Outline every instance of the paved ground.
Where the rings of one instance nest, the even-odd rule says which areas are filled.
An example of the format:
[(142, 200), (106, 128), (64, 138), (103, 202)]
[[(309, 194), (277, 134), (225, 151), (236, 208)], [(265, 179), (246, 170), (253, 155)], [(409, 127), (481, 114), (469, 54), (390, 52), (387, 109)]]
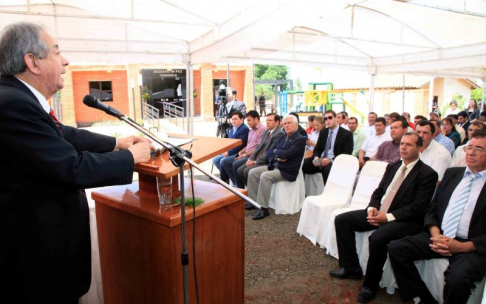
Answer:
[[(337, 260), (325, 254), (324, 250), (314, 245), (304, 237), (299, 236), (296, 232), (300, 214), (288, 215), (275, 215), (272, 210), (271, 216), (261, 221), (253, 221), (250, 216), (255, 211), (246, 211), (245, 224), (245, 303), (356, 303), (356, 296), (361, 288), (361, 281), (336, 280), (329, 277), (328, 272), (338, 266)], [(215, 136), (216, 122), (195, 120), (195, 135), (208, 136)], [(382, 289), (377, 299), (370, 303), (402, 303), (398, 295), (389, 295)], [(106, 129), (103, 133), (124, 133), (127, 129), (116, 127), (111, 129)], [(165, 132), (176, 133), (178, 130), (169, 124), (163, 123)], [(196, 179), (209, 180), (201, 172), (195, 172)], [(211, 171), (211, 162), (208, 161), (200, 165), (207, 170)], [(213, 172), (219, 176), (219, 171), (215, 168)]]

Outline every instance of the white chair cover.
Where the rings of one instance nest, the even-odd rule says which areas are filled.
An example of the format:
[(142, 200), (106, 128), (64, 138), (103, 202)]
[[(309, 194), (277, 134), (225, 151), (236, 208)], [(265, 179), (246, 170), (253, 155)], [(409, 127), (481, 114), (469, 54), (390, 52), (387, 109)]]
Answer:
[(329, 220), (330, 215), (334, 209), (346, 207), (350, 200), (359, 166), (357, 158), (350, 155), (340, 155), (334, 160), (329, 177), (322, 194), (318, 196), (310, 196), (305, 198), (297, 230), (298, 233), (305, 236), (315, 245), (321, 234), (323, 234)]
[(355, 191), (349, 207), (335, 210), (332, 213), (324, 234), (322, 240), (318, 240), (319, 244), (326, 248), (326, 253), (338, 259), (339, 258), (338, 253), (336, 236), (334, 222), (336, 216), (349, 211), (363, 209), (367, 207), (369, 203), (372, 194), (379, 184), (387, 167), (388, 163), (380, 161), (368, 161), (361, 171)]
[(324, 185), (323, 178), (321, 173), (316, 173), (314, 174), (306, 174), (305, 177), (305, 195), (306, 197), (311, 196), (315, 196), (320, 195), (323, 193), (324, 189)]
[(303, 159), (301, 165), (296, 181), (292, 182), (286, 181), (276, 183), (272, 188), (269, 204), (269, 207), (275, 209), (275, 214), (294, 214), (300, 211), (305, 197), (305, 190), (304, 179), (302, 169)]

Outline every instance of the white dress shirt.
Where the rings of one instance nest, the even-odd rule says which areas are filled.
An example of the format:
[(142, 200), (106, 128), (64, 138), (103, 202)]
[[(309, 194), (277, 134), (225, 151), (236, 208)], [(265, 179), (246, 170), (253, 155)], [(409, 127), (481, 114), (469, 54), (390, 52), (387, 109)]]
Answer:
[(41, 105), (44, 110), (49, 114), (51, 109), (51, 108), (47, 101), (45, 97), (33, 87), (29, 84), (21, 79), (17, 78), (20, 81), (29, 88), (29, 89), (35, 96)]
[(375, 155), (378, 150), (379, 147), (383, 142), (392, 140), (392, 139), (389, 134), (388, 135), (386, 132), (381, 135), (374, 135), (367, 137), (367, 138), (364, 142), (361, 148), (361, 150), (365, 151), (365, 157), (370, 157), (370, 158)]
[(438, 174), (438, 180), (441, 181), (446, 169), (450, 167), (451, 163), (451, 156), (447, 149), (433, 139), (427, 148), (427, 149), (420, 154), (420, 159), (426, 164), (433, 168)]

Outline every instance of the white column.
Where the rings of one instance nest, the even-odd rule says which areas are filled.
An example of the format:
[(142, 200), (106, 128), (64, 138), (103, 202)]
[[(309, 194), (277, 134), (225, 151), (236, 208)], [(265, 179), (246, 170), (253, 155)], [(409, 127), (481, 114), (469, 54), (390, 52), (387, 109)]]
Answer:
[(427, 106), (428, 110), (428, 111), (425, 116), (428, 116), (428, 113), (432, 112), (432, 107), (434, 95), (433, 91), (434, 91), (434, 78), (433, 76), (430, 80), (429, 87), (429, 97)]
[(187, 58), (186, 73), (186, 101), (187, 123), (187, 132), (189, 135), (193, 135), (193, 127), (194, 119), (193, 121), (194, 113), (194, 99), (192, 93), (192, 66), (190, 63), (190, 59), (189, 54)]
[(369, 111), (370, 112), (372, 112), (374, 109), (374, 96), (375, 78), (375, 74), (371, 74), (371, 82), (369, 98), (370, 98)]
[(405, 112), (405, 75), (403, 75), (402, 90), (402, 113)]

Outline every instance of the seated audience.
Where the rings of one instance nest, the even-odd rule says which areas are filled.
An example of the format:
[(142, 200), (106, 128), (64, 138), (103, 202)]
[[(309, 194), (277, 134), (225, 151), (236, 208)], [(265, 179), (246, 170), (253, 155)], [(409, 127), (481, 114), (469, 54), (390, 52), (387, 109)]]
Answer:
[[(298, 131), (301, 135), (306, 137), (307, 135), (307, 133), (305, 129), (301, 126), (300, 127), (300, 122), (299, 115), (297, 113), (293, 112), (292, 112), (288, 114), (291, 115), (292, 115), (296, 117), (299, 125), (298, 126)], [(281, 122), (282, 124), (282, 129), (283, 127), (283, 121)]]
[(460, 144), (464, 141), (466, 136), (465, 131), (463, 128), (459, 127), (457, 123), (458, 121), (458, 116), (457, 114), (454, 114), (447, 116), (452, 119), (453, 123), (453, 130), (454, 130), (459, 133), (460, 137), (460, 141), (459, 144)]
[(352, 155), (357, 157), (362, 146), (367, 137), (366, 134), (363, 133), (358, 126), (358, 121), (356, 117), (350, 117), (349, 119), (348, 126), (350, 131), (353, 135), (353, 150)]
[(429, 121), (419, 121), (416, 126), (416, 132), (423, 140), (423, 144), (422, 151), (420, 155), (420, 159), (426, 164), (433, 168), (438, 174), (439, 181), (441, 180), (446, 169), (450, 166), (451, 162), (451, 156), (449, 152), (441, 145), (434, 140), (435, 127), (434, 124)]
[(442, 125), (440, 120), (431, 120), (430, 122), (434, 124), (435, 130), (434, 136), (434, 140), (443, 146), (448, 150), (451, 155), (453, 154), (455, 150), (455, 146), (453, 141), (449, 138), (443, 135), (442, 132)]
[(385, 131), (389, 136), (390, 134), (391, 124), (395, 121), (400, 118), (400, 117), (399, 113), (395, 112), (391, 112), (386, 120), (386, 126)]
[[(250, 170), (259, 166), (263, 166), (268, 164), (267, 151), (273, 149), (273, 148), (278, 140), (285, 135), (283, 131), (280, 126), (280, 116), (274, 113), (271, 113), (266, 116), (266, 124), (267, 130), (262, 134), (262, 139), (248, 159), (245, 164), (241, 165), (237, 170), (237, 174), (236, 185), (239, 188), (243, 188), (247, 185), (248, 173)], [(247, 203), (246, 206), (252, 208), (253, 205)]]
[(429, 115), (430, 120), (440, 120), (440, 113), (436, 112), (431, 112)]
[(335, 226), (339, 257), (339, 269), (330, 271), (330, 277), (342, 279), (361, 279), (363, 274), (356, 250), (355, 232), (360, 232), (374, 230), (369, 239), (369, 257), (363, 287), (356, 299), (360, 302), (368, 302), (374, 299), (378, 290), (383, 271), (383, 267), (387, 258), (387, 248), (390, 241), (402, 238), (409, 235), (413, 235), (423, 230), (423, 218), (436, 187), (437, 181), (437, 173), (419, 159), (419, 151), (423, 140), (415, 133), (407, 133), (401, 138), (400, 153), (402, 160), (388, 165), (383, 177), (377, 189), (373, 193), (367, 209), (346, 212), (335, 217)]
[(339, 112), (336, 117), (338, 125), (343, 128), (349, 130), (349, 129), (346, 123), (346, 116), (345, 112)]
[(407, 133), (408, 127), (409, 129), (408, 123), (404, 118), (400, 118), (392, 123), (390, 132), (392, 140), (383, 142), (379, 147), (376, 154), (369, 159), (371, 160), (375, 160), (393, 163), (400, 160), (400, 142), (403, 135)]
[(308, 128), (306, 129), (306, 133), (310, 135), (311, 134), (315, 131), (314, 124), (314, 118), (317, 116), (313, 115), (309, 115), (311, 116), (308, 116)]
[(220, 172), (220, 179), (224, 181), (228, 181), (228, 177), (225, 171), (222, 171), (221, 167), (221, 163), (224, 158), (230, 156), (235, 155), (242, 149), (247, 146), (247, 141), (248, 137), (249, 129), (244, 123), (244, 117), (241, 111), (238, 111), (233, 112), (231, 117), (233, 126), (230, 131), (229, 138), (236, 139), (242, 139), (242, 144), (236, 147), (231, 149), (228, 151), (216, 156), (212, 159), (213, 163), (218, 169)]
[(370, 112), (368, 115), (368, 122), (363, 128), (363, 133), (368, 137), (376, 134), (375, 126), (374, 126), (377, 115), (375, 112)]
[(452, 100), (449, 105), (451, 106), (447, 109), (446, 108), (445, 115), (443, 116), (447, 117), (449, 115), (453, 114), (457, 114), (461, 111), (459, 110), (461, 109), (457, 108), (457, 102), (454, 100)]
[(262, 206), (252, 217), (253, 220), (258, 220), (269, 216), (269, 203), (272, 187), (276, 183), (282, 181), (288, 181), (292, 182), (296, 180), (299, 172), (304, 154), (305, 144), (306, 138), (298, 133), (298, 121), (296, 116), (288, 115), (283, 118), (284, 124), (285, 136), (280, 138), (273, 150), (267, 150), (267, 157), (269, 161), (268, 167), (262, 166), (250, 170), (248, 178), (248, 196)]
[(464, 143), (468, 141), (469, 140), (467, 131), (469, 127), (470, 123), (467, 112), (463, 111), (461, 111), (457, 114), (458, 116), (457, 125), (462, 128), (465, 132), (465, 140), (462, 142), (460, 143)]
[(389, 246), (388, 250), (391, 262), (399, 288), (400, 295), (404, 301), (409, 301), (416, 297), (420, 297), (420, 303), (438, 303), (433, 297), (425, 284), (422, 280), (414, 264), (418, 260), (444, 258), (449, 259), (449, 265), (444, 274), (444, 283), (443, 296), (445, 304), (462, 304), (467, 303), (472, 289), (476, 287), (475, 282), (481, 281), (486, 274), (486, 210), (483, 205), (486, 200), (486, 131), (482, 130), (473, 132), (472, 138), (466, 148), (466, 168), (451, 168), (447, 170), (425, 216), (424, 225), (426, 230), (416, 235), (392, 242)]
[(422, 120), (428, 120), (427, 118), (421, 115), (416, 115), (414, 118), (414, 125), (416, 126), (417, 123)]
[(486, 118), (486, 111), (482, 111), (480, 114), (480, 119), (481, 117)]
[(389, 134), (385, 133), (385, 129), (386, 121), (384, 117), (380, 117), (375, 120), (375, 126), (376, 134), (368, 137), (364, 142), (359, 152), (359, 161), (360, 167), (363, 167), (366, 161), (368, 161), (371, 157), (375, 155), (379, 147), (383, 142), (392, 140)]
[[(323, 129), (324, 125), (324, 120), (322, 116), (318, 116), (314, 118), (314, 131), (310, 134), (309, 134), (307, 139), (306, 142), (306, 150), (312, 152), (314, 149), (317, 143), (320, 132)], [(311, 153), (309, 157), (311, 157), (313, 153)]]
[(480, 114), (480, 112), (479, 108), (475, 99), (471, 99), (469, 102), (469, 106), (467, 110), (467, 113), (469, 117), (469, 120), (472, 121), (475, 119), (479, 118)]
[(334, 158), (342, 154), (351, 154), (353, 149), (353, 137), (351, 132), (339, 126), (336, 119), (336, 114), (333, 110), (329, 110), (324, 113), (324, 121), (327, 127), (320, 131), (319, 137), (316, 145), (313, 151), (313, 157), (305, 159), (302, 170), (304, 174), (309, 174), (322, 173), (324, 183), (326, 182), (330, 172)]
[(221, 169), (221, 176), (226, 177), (227, 175), (235, 187), (237, 184), (237, 170), (241, 165), (245, 164), (249, 157), (254, 151), (260, 141), (261, 141), (263, 133), (266, 131), (266, 127), (260, 122), (260, 115), (256, 110), (252, 110), (247, 113), (246, 117), (248, 125), (251, 129), (248, 134), (247, 144), (246, 147), (239, 151), (238, 154), (228, 156), (224, 158), (220, 161)]
[(407, 112), (403, 112), (402, 115), (403, 116), (406, 118), (407, 122), (409, 125), (409, 127), (413, 130), (411, 131), (415, 130), (415, 126), (414, 123), (411, 122), (411, 117), (409, 113)]
[[(464, 145), (460, 146), (456, 149), (452, 158), (452, 167), (465, 167), (466, 165), (465, 157), (466, 153), (465, 154), (464, 148), (469, 142), (469, 141)], [(468, 129), (468, 138), (471, 138), (473, 133), (477, 130), (484, 130), (486, 129), (486, 125), (481, 122), (477, 121), (473, 121), (470, 125)]]
[(461, 141), (461, 137), (454, 127), (454, 122), (452, 118), (451, 117), (447, 117), (442, 120), (442, 134), (452, 140), (454, 143), (455, 148), (456, 148), (460, 145)]

